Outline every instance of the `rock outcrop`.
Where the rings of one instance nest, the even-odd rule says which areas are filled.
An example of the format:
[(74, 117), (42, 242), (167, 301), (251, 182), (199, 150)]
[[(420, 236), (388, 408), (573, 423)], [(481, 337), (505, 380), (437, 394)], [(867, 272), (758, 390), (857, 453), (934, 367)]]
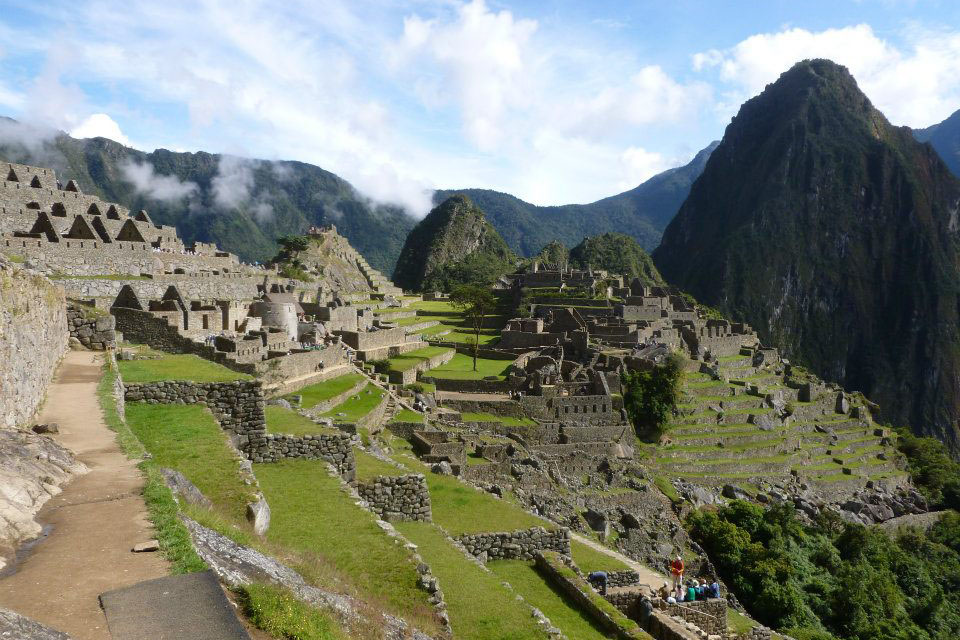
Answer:
[(66, 483), (72, 475), (86, 472), (86, 467), (75, 459), (73, 455), (49, 437), (17, 430), (0, 429), (0, 568), (6, 563), (2, 556), (9, 556), (18, 543), (39, 536), (43, 529), (33, 518), (47, 500), (61, 492), (60, 486)]

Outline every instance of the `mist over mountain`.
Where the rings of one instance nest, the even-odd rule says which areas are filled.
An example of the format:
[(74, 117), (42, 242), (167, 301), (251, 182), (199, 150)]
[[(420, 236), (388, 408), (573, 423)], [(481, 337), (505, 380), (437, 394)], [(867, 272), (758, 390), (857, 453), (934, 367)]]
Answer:
[(800, 62), (740, 109), (654, 254), (656, 265), (667, 280), (734, 317), (752, 323), (766, 342), (781, 348), (788, 357), (809, 366), (820, 375), (861, 391), (880, 405), (883, 419), (938, 436), (956, 446), (960, 441), (957, 425), (960, 418), (960, 282), (957, 210), (960, 203), (960, 183), (932, 148), (916, 141), (908, 127), (896, 128), (873, 106), (844, 67), (823, 59)]

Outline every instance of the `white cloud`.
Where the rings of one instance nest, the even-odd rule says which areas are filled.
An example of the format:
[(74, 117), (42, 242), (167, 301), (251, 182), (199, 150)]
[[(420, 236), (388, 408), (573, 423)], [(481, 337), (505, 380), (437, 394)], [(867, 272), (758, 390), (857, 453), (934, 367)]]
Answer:
[(122, 132), (118, 123), (105, 113), (96, 113), (89, 116), (78, 125), (69, 131), (71, 136), (77, 138), (85, 138), (104, 137), (120, 143), (126, 146), (131, 146), (130, 140)]
[(132, 184), (137, 191), (153, 199), (167, 201), (179, 200), (185, 197), (190, 196), (197, 192), (198, 188), (195, 183), (188, 181), (182, 181), (174, 175), (156, 174), (153, 165), (147, 162), (139, 163), (131, 160), (122, 163), (119, 167), (125, 179)]
[(212, 181), (214, 201), (218, 206), (228, 209), (235, 208), (249, 200), (251, 190), (254, 184), (253, 169), (254, 161), (232, 155), (222, 155), (219, 161), (217, 174)]
[(623, 177), (619, 185), (620, 190), (628, 190), (638, 185), (653, 176), (680, 163), (673, 161), (668, 161), (662, 154), (649, 151), (639, 147), (629, 147), (620, 155)]
[(877, 35), (868, 24), (814, 32), (795, 28), (774, 33), (756, 34), (725, 50), (711, 50), (693, 55), (693, 67), (700, 71), (713, 70), (721, 81), (731, 87), (722, 108), (728, 116), (743, 100), (757, 93), (797, 61), (808, 58), (827, 58), (848, 67), (861, 88), (881, 111), (894, 123), (916, 127), (928, 126), (945, 118), (960, 106), (960, 32), (912, 29), (907, 32), (903, 45), (895, 46)]

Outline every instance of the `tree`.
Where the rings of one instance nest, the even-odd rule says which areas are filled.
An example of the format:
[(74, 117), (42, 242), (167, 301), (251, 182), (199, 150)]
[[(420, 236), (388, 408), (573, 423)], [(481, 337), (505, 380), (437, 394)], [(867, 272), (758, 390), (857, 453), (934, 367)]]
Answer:
[(638, 435), (645, 434), (658, 438), (676, 406), (683, 373), (683, 361), (679, 355), (673, 354), (661, 364), (655, 365), (649, 369), (634, 371), (626, 371), (622, 376), (624, 405)]
[(496, 305), (496, 301), (491, 291), (478, 285), (467, 284), (455, 287), (450, 294), (450, 300), (454, 307), (462, 312), (469, 325), (474, 330), (473, 359), (473, 370), (477, 371), (477, 358), (480, 333), (485, 317), (491, 314)]

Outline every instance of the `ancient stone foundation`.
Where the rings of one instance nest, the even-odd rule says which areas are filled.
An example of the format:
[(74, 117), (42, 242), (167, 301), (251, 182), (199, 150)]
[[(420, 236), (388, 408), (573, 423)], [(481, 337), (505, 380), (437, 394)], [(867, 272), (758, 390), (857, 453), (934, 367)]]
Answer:
[(529, 529), (507, 532), (480, 533), (463, 535), (456, 538), (471, 554), (483, 560), (506, 559), (516, 559), (533, 560), (541, 551), (554, 551), (566, 555), (570, 555), (570, 538), (569, 529), (565, 528), (547, 530), (541, 527), (534, 527)]
[(371, 510), (378, 514), (382, 519), (390, 521), (399, 520), (409, 520), (432, 521), (432, 513), (429, 491), (423, 474), (411, 474), (400, 476), (379, 476), (367, 483), (359, 483), (357, 488), (359, 494), (368, 504)]
[(254, 462), (259, 463), (275, 462), (289, 458), (302, 458), (323, 460), (332, 463), (347, 481), (352, 481), (355, 474), (355, 465), (350, 436), (342, 433), (295, 436), (283, 434), (271, 434), (263, 432), (251, 433), (242, 451)]

